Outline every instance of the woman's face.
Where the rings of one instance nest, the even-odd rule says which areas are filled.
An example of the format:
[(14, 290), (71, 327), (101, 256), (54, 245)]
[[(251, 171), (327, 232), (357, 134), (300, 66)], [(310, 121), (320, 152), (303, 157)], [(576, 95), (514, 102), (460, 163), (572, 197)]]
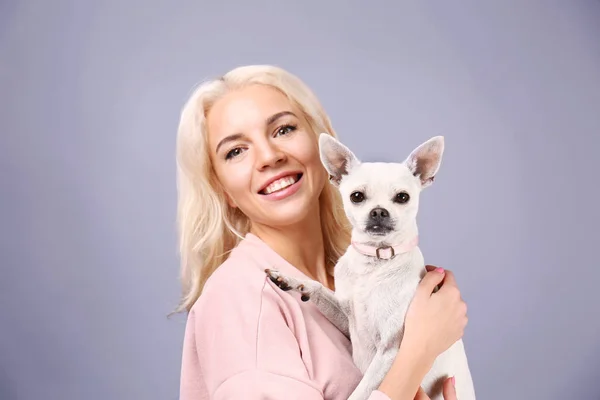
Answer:
[(312, 131), (300, 110), (296, 107), (278, 90), (264, 85), (252, 85), (245, 88), (230, 92), (215, 103), (207, 116), (209, 154), (218, 179), (226, 193), (230, 205), (238, 208), (255, 224), (283, 227), (301, 222), (318, 204), (318, 198), (326, 182), (327, 174), (320, 161), (317, 137)]

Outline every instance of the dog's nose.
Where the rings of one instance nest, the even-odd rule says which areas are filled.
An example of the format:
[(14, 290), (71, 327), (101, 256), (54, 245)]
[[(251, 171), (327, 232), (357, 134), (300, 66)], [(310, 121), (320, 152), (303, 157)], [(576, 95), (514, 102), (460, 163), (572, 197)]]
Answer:
[(389, 212), (384, 208), (382, 208), (378, 207), (371, 210), (370, 215), (371, 219), (384, 219), (389, 218)]

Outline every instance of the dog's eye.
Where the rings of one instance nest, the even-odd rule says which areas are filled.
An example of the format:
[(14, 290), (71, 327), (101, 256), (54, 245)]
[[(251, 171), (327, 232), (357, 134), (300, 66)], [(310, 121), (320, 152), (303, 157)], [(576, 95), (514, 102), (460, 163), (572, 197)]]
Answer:
[(363, 201), (364, 201), (365, 197), (363, 192), (358, 191), (354, 191), (350, 196), (351, 201), (354, 203), (359, 203)]
[(394, 201), (401, 204), (406, 203), (409, 201), (410, 197), (407, 192), (401, 192), (397, 194), (396, 195)]

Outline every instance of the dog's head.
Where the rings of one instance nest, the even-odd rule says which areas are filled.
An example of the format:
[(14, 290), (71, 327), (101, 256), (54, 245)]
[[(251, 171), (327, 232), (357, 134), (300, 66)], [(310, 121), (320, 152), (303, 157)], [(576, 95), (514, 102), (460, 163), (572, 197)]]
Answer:
[(323, 164), (330, 175), (330, 182), (338, 188), (342, 196), (345, 211), (356, 233), (366, 240), (381, 242), (394, 242), (402, 237), (403, 232), (415, 222), (418, 210), (420, 191), (432, 184), (441, 163), (444, 147), (444, 136), (435, 136), (419, 146), (402, 162), (394, 163), (372, 162), (362, 162), (344, 145), (330, 135), (324, 133), (319, 136), (320, 157)]

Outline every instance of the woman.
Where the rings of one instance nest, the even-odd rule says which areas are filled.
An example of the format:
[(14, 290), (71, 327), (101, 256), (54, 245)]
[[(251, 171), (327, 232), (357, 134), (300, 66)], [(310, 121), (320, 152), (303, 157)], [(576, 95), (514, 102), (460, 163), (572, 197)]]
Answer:
[[(284, 70), (271, 66), (248, 66), (235, 69), (219, 79), (204, 83), (194, 91), (182, 111), (177, 146), (179, 203), (178, 208), (183, 295), (179, 310), (188, 312), (183, 350), (180, 394), (182, 400), (205, 399), (347, 399), (361, 379), (361, 373), (352, 362), (350, 341), (320, 314), (312, 302), (303, 302), (293, 294), (279, 290), (266, 276), (264, 269), (274, 268), (292, 276), (309, 277), (334, 290), (333, 267), (350, 242), (350, 231), (337, 190), (328, 183), (328, 176), (319, 159), (317, 135), (323, 131), (335, 135), (328, 118), (314, 94), (297, 78)], [(412, 302), (406, 320), (405, 334), (396, 361), (379, 388), (371, 394), (370, 400), (428, 399), (418, 386), (437, 355), (461, 337), (467, 322), (466, 309), (451, 272), (428, 266), (428, 272)], [(454, 399), (451, 377), (444, 383), (445, 400)], [(443, 281), (442, 289), (432, 295), (434, 287)]]

